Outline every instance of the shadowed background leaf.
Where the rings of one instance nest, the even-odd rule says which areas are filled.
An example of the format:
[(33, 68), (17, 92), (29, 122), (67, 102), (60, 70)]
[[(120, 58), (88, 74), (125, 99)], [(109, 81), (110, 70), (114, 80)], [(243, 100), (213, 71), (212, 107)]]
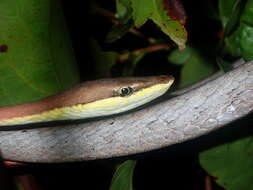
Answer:
[(189, 46), (188, 47), (181, 51), (179, 50), (175, 50), (173, 51), (169, 54), (168, 59), (171, 63), (182, 66), (180, 73), (180, 79), (179, 88), (182, 88), (190, 85), (207, 77), (212, 74), (215, 70), (215, 66), (213, 65), (211, 60), (207, 59), (205, 56), (201, 55), (200, 51), (196, 48), (193, 48)]
[[(231, 1), (221, 0), (220, 3), (219, 10), (221, 17), (222, 24), (225, 31), (230, 31), (224, 33), (228, 35), (225, 37), (225, 50), (233, 56), (239, 57), (242, 56), (246, 60), (253, 60), (253, 53), (252, 49), (253, 45), (253, 22), (252, 24), (253, 16), (253, 0), (244, 1), (240, 0), (235, 0)], [(227, 24), (229, 26), (227, 29)]]
[(133, 178), (133, 174), (134, 168), (136, 164), (136, 161), (132, 160), (128, 160), (123, 163), (119, 165), (115, 172), (111, 183), (110, 190), (133, 190), (132, 182)]
[(5, 44), (8, 48), (6, 52), (0, 52), (0, 70), (1, 74), (0, 81), (0, 105), (19, 104), (25, 102), (39, 99), (70, 87), (79, 82), (79, 76), (75, 62), (69, 37), (65, 24), (60, 1), (40, 0), (25, 0), (21, 2), (17, 0), (1, 0), (0, 5), (0, 44)]
[(249, 190), (253, 189), (253, 182), (252, 184), (253, 174), (252, 170), (253, 166), (252, 158), (253, 152), (253, 141), (252, 136), (244, 138), (212, 148), (204, 152), (200, 153), (199, 158), (200, 158), (200, 162), (203, 167), (210, 175), (214, 177), (215, 181), (226, 189), (229, 190), (236, 190), (240, 189)]

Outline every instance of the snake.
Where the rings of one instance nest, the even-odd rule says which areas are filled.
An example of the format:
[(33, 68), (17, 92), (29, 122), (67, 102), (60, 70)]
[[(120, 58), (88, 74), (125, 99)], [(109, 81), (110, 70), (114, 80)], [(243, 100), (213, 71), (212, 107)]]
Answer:
[(14, 126), (42, 123), (53, 121), (86, 119), (112, 115), (128, 111), (138, 107), (151, 101), (162, 95), (170, 88), (174, 81), (174, 77), (170, 75), (158, 75), (160, 76), (132, 77), (109, 78), (83, 82), (70, 89), (48, 97), (35, 101), (17, 105), (5, 106), (0, 107), (0, 126)]

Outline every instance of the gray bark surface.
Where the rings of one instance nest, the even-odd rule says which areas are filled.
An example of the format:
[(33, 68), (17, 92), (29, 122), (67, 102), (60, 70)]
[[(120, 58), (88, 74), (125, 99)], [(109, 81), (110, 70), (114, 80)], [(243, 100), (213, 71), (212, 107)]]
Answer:
[(156, 149), (191, 139), (210, 132), (226, 124), (250, 113), (253, 109), (253, 61), (242, 65), (230, 72), (211, 80), (205, 81), (198, 87), (183, 93), (173, 93), (178, 95), (177, 96), (137, 111), (114, 117), (78, 124), (74, 124), (66, 126), (51, 127), (12, 131), (0, 131), (0, 149), (2, 158), (9, 160), (32, 162), (62, 162), (98, 159), (126, 155), (143, 152)]

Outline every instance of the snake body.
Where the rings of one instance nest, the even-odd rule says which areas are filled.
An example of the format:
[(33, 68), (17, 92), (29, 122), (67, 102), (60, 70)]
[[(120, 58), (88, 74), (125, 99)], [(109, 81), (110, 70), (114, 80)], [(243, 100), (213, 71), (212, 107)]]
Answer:
[(165, 93), (171, 86), (174, 80), (173, 76), (163, 76), (145, 77), (117, 78), (111, 79), (103, 79), (85, 82), (67, 91), (54, 95), (48, 97), (44, 99), (19, 105), (0, 107), (0, 126), (22, 125), (34, 123), (63, 120), (72, 120), (90, 118), (115, 114), (130, 110), (151, 101)]

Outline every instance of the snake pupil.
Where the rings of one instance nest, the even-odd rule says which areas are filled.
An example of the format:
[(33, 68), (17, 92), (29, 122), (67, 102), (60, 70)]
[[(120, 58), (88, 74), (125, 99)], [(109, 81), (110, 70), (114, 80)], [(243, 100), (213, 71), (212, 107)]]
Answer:
[(125, 88), (121, 88), (120, 92), (120, 96), (123, 96), (121, 97), (129, 95), (132, 93), (133, 89), (130, 87), (123, 87)]

